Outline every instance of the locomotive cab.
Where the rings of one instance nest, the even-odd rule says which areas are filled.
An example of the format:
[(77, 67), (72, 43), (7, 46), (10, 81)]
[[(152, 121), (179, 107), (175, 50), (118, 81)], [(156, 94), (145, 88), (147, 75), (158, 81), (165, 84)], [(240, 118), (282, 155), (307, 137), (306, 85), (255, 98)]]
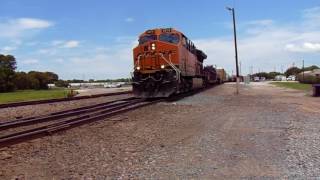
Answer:
[(202, 63), (206, 56), (203, 52), (199, 53), (191, 41), (186, 38), (182, 33), (171, 28), (159, 29), (148, 30), (139, 36), (139, 45), (133, 49), (134, 66), (133, 79), (132, 77), (133, 92), (136, 97), (148, 98), (163, 97), (167, 97), (173, 94), (191, 90), (194, 84), (198, 84), (201, 86), (199, 81), (195, 81), (195, 78), (201, 80)]

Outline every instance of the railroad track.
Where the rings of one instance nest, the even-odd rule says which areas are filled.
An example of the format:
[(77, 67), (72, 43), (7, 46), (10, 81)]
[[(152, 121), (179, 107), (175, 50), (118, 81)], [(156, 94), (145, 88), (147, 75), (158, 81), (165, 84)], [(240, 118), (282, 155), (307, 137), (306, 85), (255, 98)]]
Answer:
[[(100, 120), (138, 108), (156, 103), (162, 101), (162, 99), (155, 100), (151, 101), (147, 101), (142, 99), (132, 98), (126, 98), (128, 99), (123, 99), (104, 103), (67, 110), (49, 114), (48, 115), (21, 119), (17, 120), (11, 120), (1, 123), (0, 124), (0, 130), (2, 133), (6, 130), (16, 130), (13, 128), (24, 128), (24, 130), (16, 131), (11, 132), (13, 133), (7, 133), (0, 137), (0, 148), (3, 147), (9, 146), (13, 144), (48, 135), (64, 130), (79, 126), (88, 123)], [(25, 129), (26, 126), (33, 125), (40, 125), (39, 127), (34, 127)], [(42, 126), (43, 123), (49, 123)]]
[[(7, 133), (0, 136), (0, 148), (9, 146), (13, 144), (48, 135), (61, 131), (73, 128), (84, 124), (89, 123), (100, 120), (132, 110), (142, 107), (150, 105), (156, 103), (164, 101), (176, 101), (188, 96), (204, 91), (210, 88), (210, 87), (206, 88), (177, 95), (173, 97), (165, 99), (146, 100), (133, 97), (129, 98), (106, 102), (104, 103), (77, 108), (53, 113), (47, 115), (34, 117), (24, 118), (16, 120), (9, 120), (5, 122), (0, 123), (0, 134)], [(15, 128), (24, 128), (28, 126), (38, 125), (40, 124), (42, 126), (29, 128), (18, 131), (16, 131)], [(12, 133), (5, 131), (7, 130), (11, 130), (15, 130)]]
[(60, 98), (41, 100), (28, 101), (18, 102), (12, 103), (0, 104), (0, 108), (16, 107), (21, 106), (32, 105), (50, 103), (60, 102), (69, 101), (78, 100), (95, 98), (108, 96), (112, 96), (126, 94), (130, 94), (133, 92), (131, 91), (124, 91), (122, 92), (108, 93), (92, 95), (83, 96), (79, 96), (68, 98)]

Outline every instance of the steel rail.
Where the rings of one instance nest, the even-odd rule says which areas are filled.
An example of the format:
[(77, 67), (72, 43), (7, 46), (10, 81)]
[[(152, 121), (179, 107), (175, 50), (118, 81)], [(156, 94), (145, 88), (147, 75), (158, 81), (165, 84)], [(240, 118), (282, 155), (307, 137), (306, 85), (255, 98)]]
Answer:
[(4, 147), (31, 139), (44, 136), (49, 135), (56, 132), (68, 129), (82, 125), (88, 123), (100, 120), (119, 114), (132, 110), (149, 105), (162, 101), (162, 99), (158, 100), (152, 101), (137, 101), (129, 105), (123, 105), (120, 107), (115, 107), (112, 109), (103, 110), (96, 113), (88, 114), (80, 116), (75, 118), (64, 120), (47, 125), (35, 128), (14, 133), (10, 134), (0, 137), (0, 148)]
[(126, 104), (126, 103), (106, 109), (101, 109), (95, 112), (91, 112), (74, 117), (70, 119), (61, 119), (50, 124), (39, 127), (21, 131), (5, 135), (0, 137), (0, 148), (9, 146), (20, 142), (24, 142), (28, 140), (43, 136), (50, 135), (57, 132), (69, 129), (85, 124), (101, 120), (105, 120), (106, 118), (132, 110), (142, 107), (150, 105), (156, 103), (164, 101), (175, 101), (183, 98), (187, 96), (193, 95), (197, 93), (202, 92), (210, 88), (210, 87), (207, 88), (199, 89), (191, 92), (180, 94), (176, 96), (165, 99), (159, 99), (151, 101), (147, 101), (140, 99), (142, 101), (133, 101)]
[(11, 128), (24, 126), (34, 124), (46, 122), (68, 117), (77, 116), (83, 114), (95, 112), (103, 109), (117, 107), (122, 105), (126, 105), (140, 101), (140, 99), (132, 98), (127, 98), (129, 99), (125, 99), (109, 102), (99, 104), (88, 106), (78, 108), (59, 112), (49, 114), (49, 115), (34, 117), (16, 120), (7, 121), (0, 124), (0, 130), (3, 130)]

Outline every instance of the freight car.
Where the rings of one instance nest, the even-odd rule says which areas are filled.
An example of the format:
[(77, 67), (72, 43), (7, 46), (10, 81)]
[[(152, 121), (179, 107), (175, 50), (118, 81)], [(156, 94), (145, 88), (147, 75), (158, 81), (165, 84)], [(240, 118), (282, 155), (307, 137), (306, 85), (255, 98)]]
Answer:
[(133, 92), (136, 97), (148, 98), (161, 97), (167, 97), (173, 94), (190, 91), (190, 90), (204, 87), (205, 81), (205, 77), (203, 66), (203, 62), (208, 56), (202, 51), (196, 48), (192, 41), (189, 40), (183, 33), (171, 28), (166, 28), (164, 29), (156, 29), (148, 30), (139, 36), (139, 44), (133, 49), (134, 69), (132, 80)]
[(218, 68), (217, 70), (216, 68), (218, 80), (219, 85), (220, 84), (226, 82), (227, 82), (227, 75), (226, 71), (222, 68)]
[(204, 67), (204, 71), (203, 72), (206, 85), (216, 84), (219, 83), (219, 80), (216, 68), (215, 68), (211, 65), (206, 66)]

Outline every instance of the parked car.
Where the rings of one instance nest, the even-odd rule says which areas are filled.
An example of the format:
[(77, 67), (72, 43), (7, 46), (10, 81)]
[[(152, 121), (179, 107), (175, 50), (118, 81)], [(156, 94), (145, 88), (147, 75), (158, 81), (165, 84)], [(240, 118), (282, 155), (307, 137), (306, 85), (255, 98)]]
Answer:
[(292, 75), (290, 76), (285, 80), (290, 81), (295, 81), (296, 80), (296, 76)]

